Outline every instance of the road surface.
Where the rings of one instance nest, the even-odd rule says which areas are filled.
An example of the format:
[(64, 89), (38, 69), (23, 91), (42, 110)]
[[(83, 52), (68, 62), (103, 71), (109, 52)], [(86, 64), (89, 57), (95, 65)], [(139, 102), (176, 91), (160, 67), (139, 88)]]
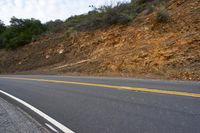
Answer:
[(55, 76), (33, 75), (35, 76), (27, 75), (0, 75), (0, 90), (4, 91), (30, 104), (48, 115), (77, 133), (200, 133), (200, 82), (169, 81), (149, 80), (144, 80), (124, 78), (89, 77)]

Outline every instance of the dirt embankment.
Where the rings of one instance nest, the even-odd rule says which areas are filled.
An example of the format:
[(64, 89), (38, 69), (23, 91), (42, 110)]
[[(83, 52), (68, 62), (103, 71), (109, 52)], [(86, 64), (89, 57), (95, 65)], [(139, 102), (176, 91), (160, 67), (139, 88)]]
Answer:
[(147, 15), (140, 14), (134, 22), (127, 26), (113, 26), (103, 30), (98, 30), (91, 32), (81, 32), (69, 37), (66, 33), (55, 34), (47, 37), (43, 37), (35, 42), (13, 51), (8, 52), (1, 50), (0, 53), (0, 73), (8, 73), (30, 71), (35, 72), (72, 73), (92, 75), (118, 75), (133, 76), (143, 78), (147, 77), (152, 78), (177, 79), (190, 80), (200, 80), (200, 0), (170, 0), (167, 5), (167, 9), (170, 15), (170, 21), (166, 23), (157, 23), (156, 20), (155, 13)]

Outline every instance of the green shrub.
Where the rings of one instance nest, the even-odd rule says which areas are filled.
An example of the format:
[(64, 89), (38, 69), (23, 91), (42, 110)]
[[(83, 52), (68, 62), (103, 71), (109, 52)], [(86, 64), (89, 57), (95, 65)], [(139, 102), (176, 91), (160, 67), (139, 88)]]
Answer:
[(4, 48), (3, 47), (3, 39), (0, 34), (0, 49)]
[(47, 31), (53, 33), (57, 33), (63, 31), (65, 28), (65, 23), (62, 21), (58, 19), (59, 20), (51, 21), (50, 21), (46, 23), (47, 29)]
[(4, 23), (2, 23), (4, 22), (0, 20), (0, 34), (2, 34), (6, 29), (6, 27)]
[(6, 27), (4, 23), (2, 23), (4, 22), (0, 20), (0, 49), (3, 48), (3, 41), (2, 34), (6, 29)]
[(67, 33), (65, 33), (67, 37), (75, 39), (73, 38), (77, 37), (77, 33), (78, 34), (76, 30), (77, 29), (71, 28), (70, 28), (65, 32)]
[(132, 21), (135, 16), (135, 12), (134, 11), (130, 5), (130, 3), (118, 3), (115, 6), (111, 4), (109, 5), (105, 5), (98, 8), (97, 8), (93, 6), (89, 6), (93, 8), (94, 9), (87, 14), (85, 14), (77, 16), (70, 17), (70, 18), (66, 20), (66, 24), (68, 27), (72, 27), (76, 29), (78, 31), (87, 31), (94, 30), (98, 28), (104, 28), (111, 25), (116, 24), (126, 24)]
[(10, 26), (6, 28), (6, 29), (2, 34), (3, 42), (3, 46), (7, 49), (16, 49), (18, 47), (22, 46), (31, 42), (33, 37), (37, 36), (41, 34), (46, 31), (46, 26), (42, 24), (41, 23), (39, 20), (31, 19), (18, 19), (14, 17), (12, 17), (10, 22), (11, 24)]
[(25, 34), (26, 33), (21, 33), (21, 34), (11, 39), (9, 45), (6, 45), (6, 49), (15, 49), (20, 46), (22, 46), (29, 43), (32, 38), (31, 35)]
[(108, 26), (116, 24), (126, 24), (132, 21), (132, 17), (130, 15), (117, 12), (112, 12), (110, 13), (105, 15), (103, 19), (103, 22), (104, 26)]
[(163, 9), (159, 9), (156, 13), (156, 19), (158, 23), (165, 23), (169, 21), (169, 15), (167, 11), (168, 10)]
[(45, 24), (41, 24), (40, 20), (30, 19), (19, 19), (14, 17), (10, 20), (11, 25), (6, 27), (1, 20), (0, 23), (0, 49), (2, 46), (8, 49), (14, 49), (18, 47), (29, 43), (35, 38), (47, 31), (48, 32), (55, 33), (63, 31), (67, 29), (66, 35), (71, 38), (75, 38), (78, 31), (88, 31), (95, 30), (99, 28), (107, 28), (108, 26), (122, 24), (128, 24), (140, 13), (144, 11), (145, 14), (148, 14), (154, 11), (158, 14), (156, 16), (158, 22), (167, 22), (169, 19), (169, 15), (164, 7), (166, 0), (131, 0), (130, 4), (126, 2), (121, 3), (117, 3), (116, 5), (111, 4), (102, 6), (98, 8), (91, 6), (94, 9), (86, 14), (84, 14), (70, 17), (64, 22), (60, 20), (50, 21)]
[[(137, 15), (143, 11), (145, 11), (145, 14), (147, 14), (151, 13), (156, 10), (157, 12), (157, 8), (161, 6), (159, 5), (164, 5), (164, 1), (166, 0), (132, 0), (132, 2), (130, 3), (122, 2), (124, 3), (118, 3), (115, 5), (112, 4), (108, 5), (101, 6), (98, 8), (94, 6), (90, 6), (92, 9), (93, 10), (87, 13), (89, 14), (84, 14), (76, 16), (71, 17), (68, 19), (67, 19), (65, 23), (67, 27), (72, 27), (78, 31), (87, 31), (94, 30), (98, 28), (105, 28), (111, 25), (123, 24), (127, 24), (131, 22)], [(160, 12), (158, 16), (158, 17), (161, 21), (165, 21), (165, 18), (162, 17), (162, 11), (160, 16)]]

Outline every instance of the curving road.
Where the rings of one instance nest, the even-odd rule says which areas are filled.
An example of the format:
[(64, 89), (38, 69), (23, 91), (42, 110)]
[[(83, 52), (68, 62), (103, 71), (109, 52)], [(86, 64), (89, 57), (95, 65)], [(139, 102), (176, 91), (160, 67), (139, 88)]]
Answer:
[(16, 97), (21, 99), (47, 114), (72, 130), (77, 133), (200, 133), (200, 82), (172, 81), (144, 80), (125, 78), (88, 77), (55, 76), (35, 75), (0, 75), (0, 90), (4, 91)]

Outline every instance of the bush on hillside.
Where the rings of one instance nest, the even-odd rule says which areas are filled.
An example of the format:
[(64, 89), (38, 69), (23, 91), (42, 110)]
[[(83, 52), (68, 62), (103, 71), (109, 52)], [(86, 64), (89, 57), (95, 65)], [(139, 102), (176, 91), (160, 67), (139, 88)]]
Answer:
[(169, 15), (167, 11), (165, 10), (158, 10), (156, 16), (156, 18), (157, 22), (161, 23), (165, 23), (169, 21)]
[(24, 33), (22, 33), (17, 36), (13, 38), (9, 41), (9, 45), (6, 45), (6, 49), (15, 49), (20, 46), (22, 46), (29, 43), (32, 38), (32, 36), (28, 34)]
[(126, 24), (132, 21), (132, 16), (125, 14), (117, 12), (112, 12), (107, 14), (103, 17), (102, 21), (104, 26), (108, 26), (116, 24)]
[(3, 48), (3, 41), (2, 34), (6, 29), (6, 27), (4, 23), (2, 23), (4, 22), (0, 20), (0, 48)]
[(0, 34), (0, 49), (3, 48), (3, 39)]
[(139, 13), (144, 10), (145, 10), (145, 14), (148, 14), (154, 12), (152, 11), (156, 11), (156, 18), (157, 22), (162, 23), (168, 22), (169, 18), (169, 15), (165, 7), (166, 1), (167, 0), (132, 0), (132, 4), (134, 5), (136, 10), (138, 10), (135, 12)]
[(51, 21), (50, 21), (46, 23), (47, 29), (48, 32), (52, 33), (56, 33), (61, 32), (64, 28), (65, 30), (65, 23), (62, 21), (58, 19), (59, 20)]
[(10, 22), (11, 24), (10, 26), (6, 28), (2, 35), (3, 39), (3, 46), (7, 49), (15, 49), (20, 46), (22, 46), (31, 42), (33, 37), (37, 36), (41, 34), (46, 31), (46, 26), (43, 25), (39, 20), (31, 19), (18, 19), (14, 17), (12, 17)]
[(66, 31), (65, 35), (66, 33), (66, 36), (72, 39), (75, 39), (76, 38), (78, 34), (76, 30), (74, 28), (70, 28)]
[(6, 29), (6, 27), (4, 23), (2, 23), (4, 22), (0, 20), (0, 34), (2, 34)]
[(118, 3), (118, 4), (114, 6), (112, 5), (102, 6), (98, 8), (91, 6), (94, 9), (87, 14), (85, 14), (77, 16), (70, 17), (70, 18), (66, 20), (66, 25), (69, 27), (73, 27), (77, 30), (80, 31), (91, 30), (95, 30), (95, 29), (105, 27), (116, 24), (126, 24), (132, 21), (135, 16), (135, 13), (129, 3)]
[(157, 22), (166, 22), (169, 20), (169, 16), (164, 7), (166, 0), (132, 0), (129, 4), (128, 2), (106, 5), (102, 6), (98, 8), (91, 6), (92, 10), (86, 14), (79, 15), (70, 17), (64, 22), (60, 20), (50, 21), (45, 24), (41, 24), (40, 20), (30, 19), (19, 19), (14, 17), (10, 20), (11, 25), (6, 27), (0, 20), (0, 47), (4, 47), (8, 49), (14, 49), (18, 47), (29, 43), (38, 36), (45, 32), (50, 33), (58, 33), (67, 30), (66, 35), (71, 38), (74, 38), (77, 34), (78, 31), (88, 31), (95, 30), (99, 28), (106, 28), (112, 25), (121, 25), (128, 24), (140, 13), (144, 11), (145, 14), (148, 14), (156, 10), (157, 16)]
[[(87, 31), (94, 30), (98, 28), (105, 28), (111, 25), (123, 24), (127, 24), (131, 22), (137, 15), (143, 11), (146, 11), (145, 15), (155, 11), (161, 4), (162, 6), (165, 0), (132, 0), (132, 2), (130, 3), (125, 3), (127, 2), (122, 3), (118, 3), (115, 5), (111, 4), (109, 5), (105, 5), (98, 8), (94, 6), (89, 6), (92, 7), (92, 11), (91, 11), (87, 14), (80, 15), (71, 17), (65, 21), (67, 27), (72, 27), (76, 29), (78, 31)], [(159, 12), (158, 15), (159, 20), (161, 21), (165, 21), (165, 14)]]
[(165, 4), (160, 4), (162, 5), (158, 6), (156, 13), (156, 19), (158, 23), (164, 23), (168, 22), (170, 17), (169, 14), (166, 9), (164, 5)]

